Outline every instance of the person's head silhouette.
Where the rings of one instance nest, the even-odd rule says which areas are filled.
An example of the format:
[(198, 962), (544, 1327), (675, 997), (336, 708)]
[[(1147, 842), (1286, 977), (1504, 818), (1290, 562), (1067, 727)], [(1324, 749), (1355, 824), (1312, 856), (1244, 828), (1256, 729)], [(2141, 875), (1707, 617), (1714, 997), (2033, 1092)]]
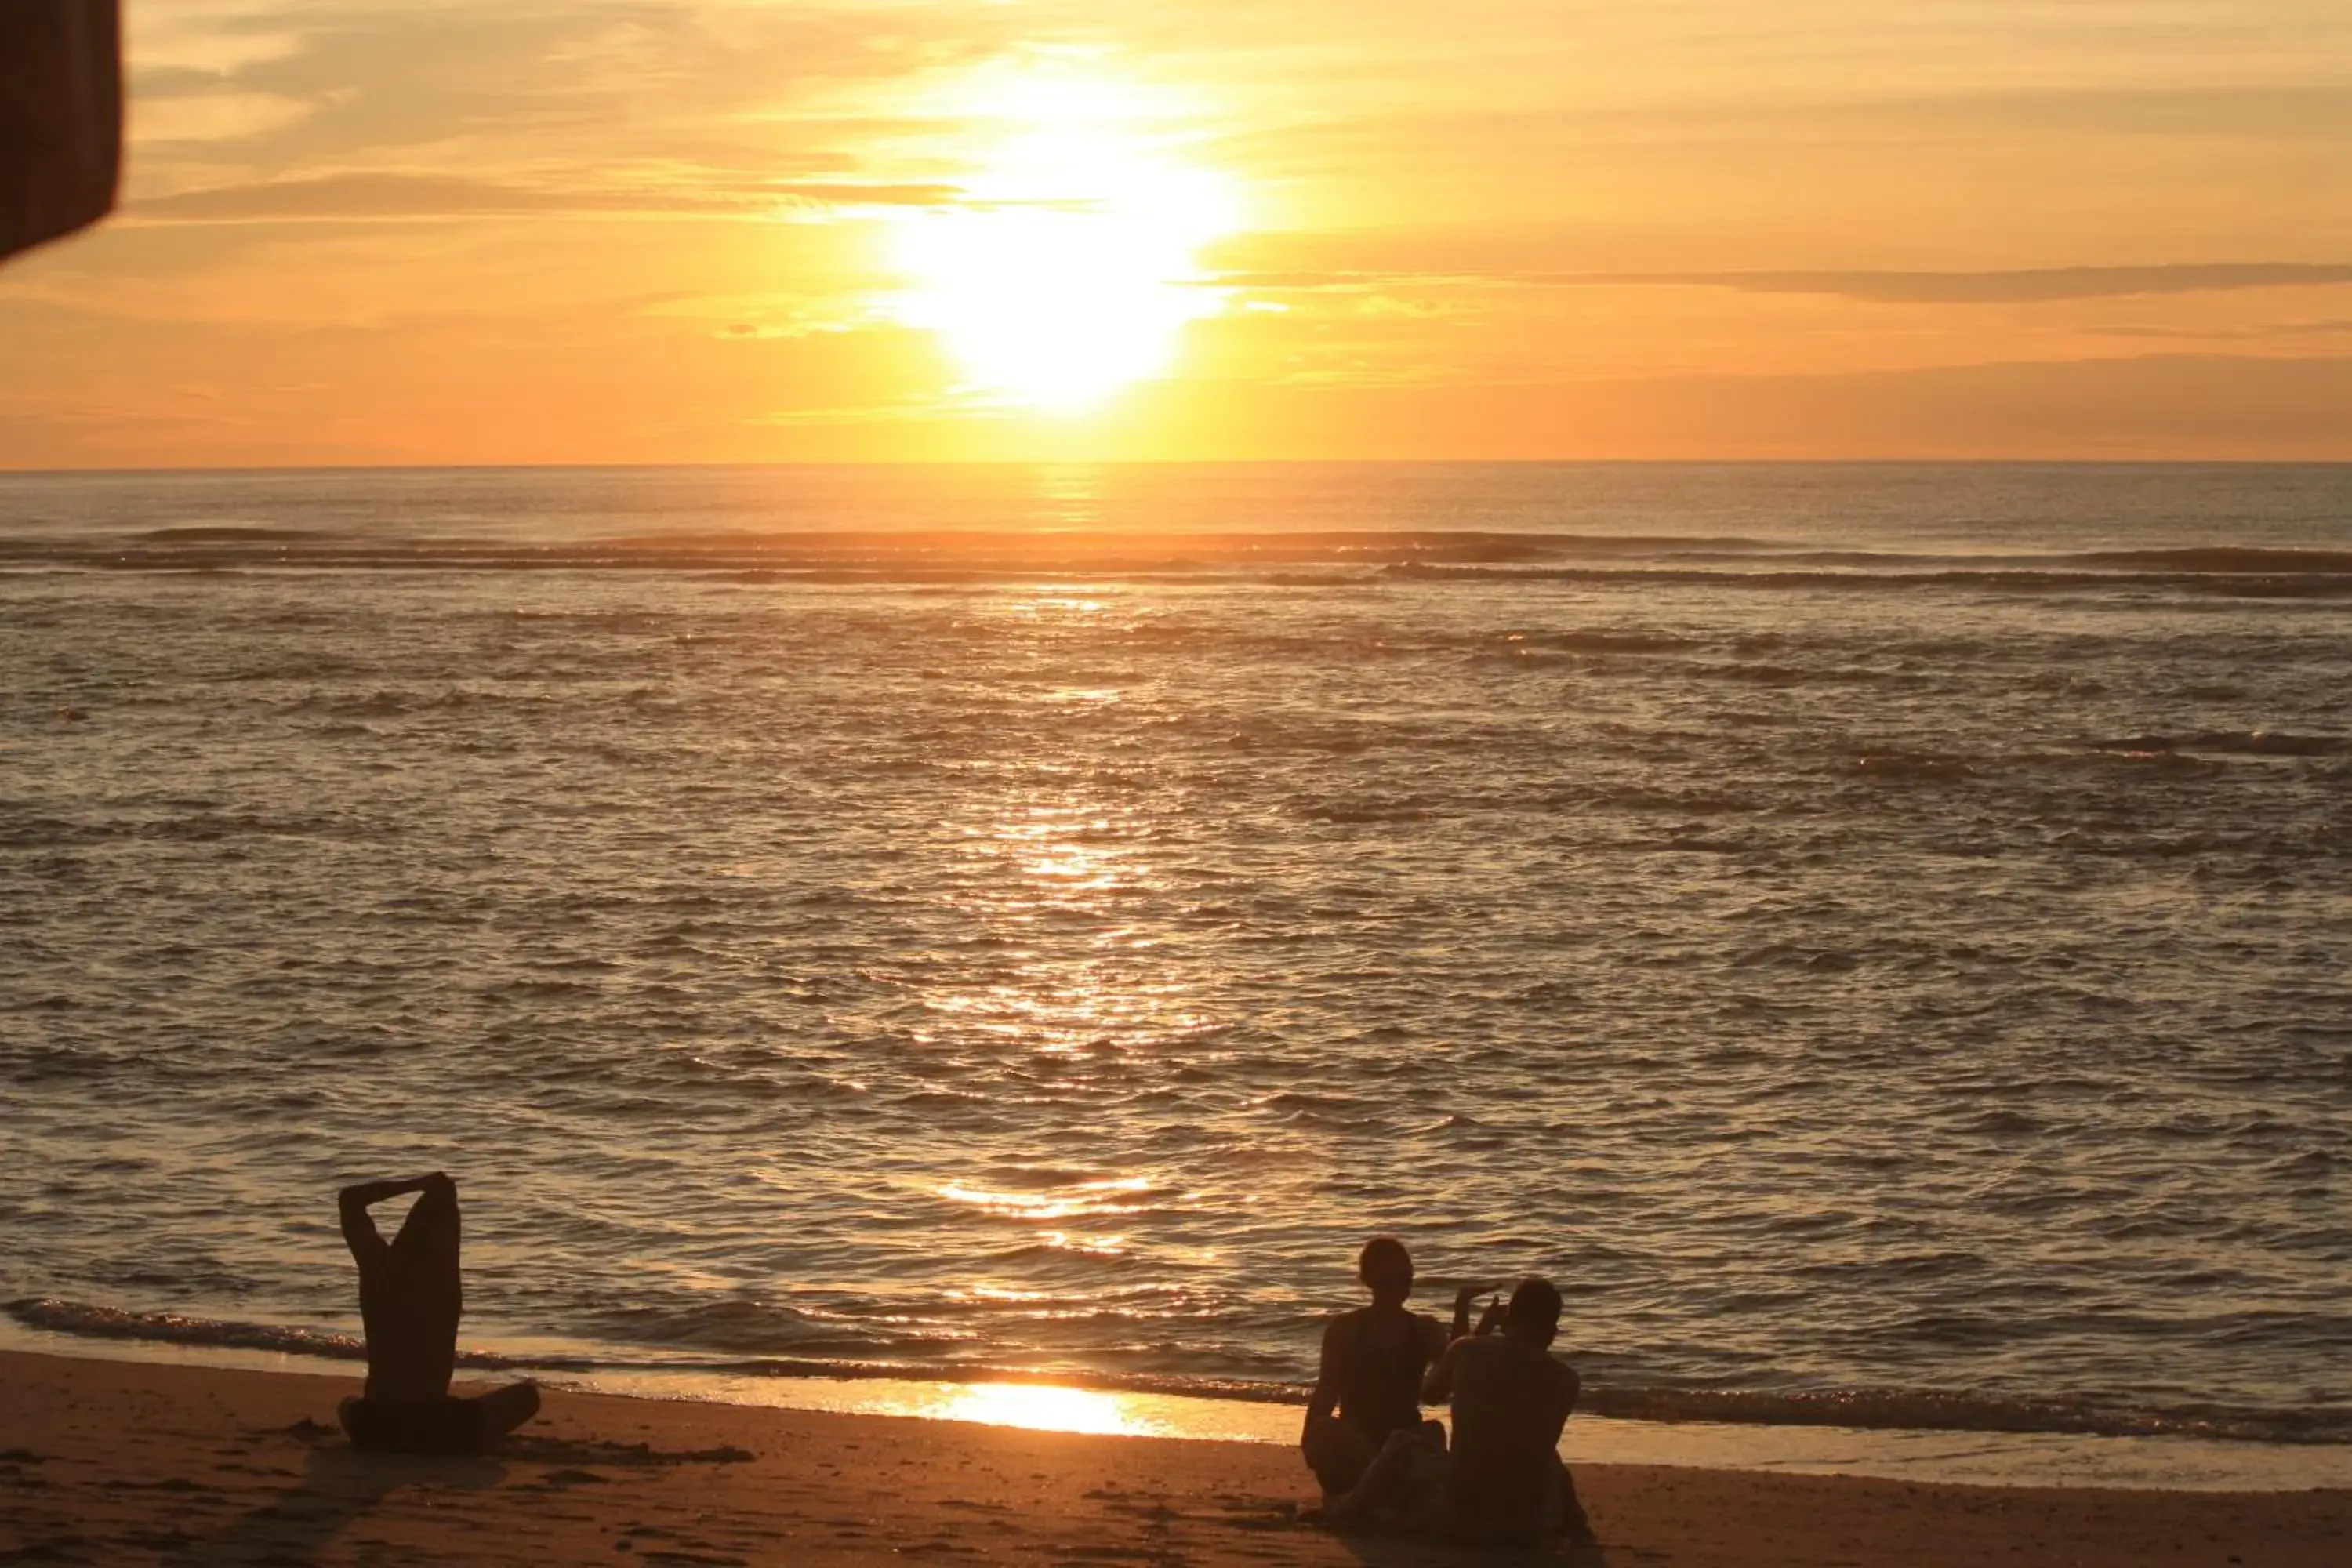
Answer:
[(1538, 1349), (1547, 1348), (1555, 1338), (1563, 1300), (1557, 1288), (1542, 1278), (1531, 1276), (1522, 1279), (1512, 1294), (1502, 1325), (1503, 1333)]
[(1372, 1292), (1375, 1305), (1400, 1306), (1410, 1294), (1414, 1279), (1413, 1265), (1405, 1246), (1395, 1237), (1383, 1236), (1366, 1243), (1359, 1258), (1359, 1278)]

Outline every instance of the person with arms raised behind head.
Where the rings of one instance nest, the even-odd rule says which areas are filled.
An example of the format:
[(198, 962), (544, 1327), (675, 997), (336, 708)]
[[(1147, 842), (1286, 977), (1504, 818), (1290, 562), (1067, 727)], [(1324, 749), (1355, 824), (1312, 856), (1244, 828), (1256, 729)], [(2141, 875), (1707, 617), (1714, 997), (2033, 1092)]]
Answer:
[(1549, 1352), (1557, 1330), (1562, 1299), (1549, 1281), (1531, 1277), (1518, 1284), (1507, 1309), (1490, 1309), (1476, 1333), (1456, 1337), (1429, 1372), (1420, 1394), (1432, 1404), (1451, 1399), (1454, 1417), (1452, 1452), (1438, 1451), (1409, 1436), (1391, 1438), (1351, 1491), (1330, 1500), (1325, 1521), (1341, 1528), (1391, 1521), (1409, 1532), (1485, 1545), (1532, 1545), (1553, 1529), (1563, 1529), (1573, 1542), (1591, 1543), (1592, 1535), (1557, 1446), (1581, 1388), (1576, 1372)]
[[(1434, 1320), (1405, 1309), (1414, 1280), (1414, 1268), (1404, 1244), (1388, 1236), (1369, 1241), (1359, 1256), (1359, 1279), (1372, 1292), (1371, 1305), (1335, 1315), (1325, 1326), (1318, 1380), (1302, 1430), (1300, 1448), (1328, 1497), (1352, 1489), (1391, 1436), (1402, 1433), (1443, 1450), (1444, 1427), (1421, 1418), (1420, 1395), (1423, 1376), (1447, 1346), (1447, 1333)], [(1455, 1304), (1455, 1334), (1464, 1332), (1471, 1300), (1483, 1286), (1465, 1286)]]
[[(338, 1415), (355, 1447), (408, 1453), (462, 1454), (483, 1452), (538, 1412), (539, 1391), (529, 1381), (470, 1399), (450, 1395), (462, 1300), (459, 1268), (460, 1220), (454, 1180), (437, 1172), (408, 1181), (367, 1183), (346, 1187), (339, 1194), (341, 1231), (358, 1268), (368, 1373), (363, 1396), (343, 1400)], [(392, 1243), (383, 1240), (368, 1211), (373, 1205), (412, 1193), (420, 1194)]]

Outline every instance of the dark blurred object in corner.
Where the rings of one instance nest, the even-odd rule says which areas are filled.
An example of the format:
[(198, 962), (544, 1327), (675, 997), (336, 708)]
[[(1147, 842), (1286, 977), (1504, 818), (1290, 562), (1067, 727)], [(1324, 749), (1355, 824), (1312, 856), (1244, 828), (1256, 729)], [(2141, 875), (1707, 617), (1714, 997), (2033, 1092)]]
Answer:
[(113, 205), (121, 162), (122, 104), (118, 0), (0, 0), (0, 258), (68, 234), (103, 216)]

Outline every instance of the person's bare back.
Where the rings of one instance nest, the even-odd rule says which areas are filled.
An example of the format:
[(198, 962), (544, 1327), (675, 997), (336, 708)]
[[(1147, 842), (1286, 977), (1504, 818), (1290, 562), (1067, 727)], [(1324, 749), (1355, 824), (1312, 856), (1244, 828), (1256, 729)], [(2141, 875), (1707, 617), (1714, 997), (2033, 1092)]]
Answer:
[(1580, 1392), (1578, 1375), (1540, 1344), (1507, 1331), (1499, 1335), (1458, 1341), (1448, 1352), (1453, 1410), (1452, 1457), (1446, 1471), (1446, 1499), (1456, 1531), (1509, 1540), (1532, 1538), (1540, 1531), (1552, 1507), (1560, 1475), (1557, 1445)]
[[(474, 1398), (457, 1399), (448, 1394), (456, 1364), (456, 1337), (463, 1305), (460, 1272), (460, 1217), (454, 1180), (438, 1172), (414, 1180), (357, 1184), (338, 1194), (342, 1233), (360, 1274), (359, 1296), (369, 1367), (363, 1397), (344, 1400), (338, 1414), (355, 1447), (402, 1452), (478, 1453), (529, 1419), (539, 1408), (539, 1392), (528, 1382)], [(420, 1194), (394, 1241), (385, 1243), (368, 1211), (373, 1205), (412, 1193)]]
[[(359, 1297), (368, 1359), (367, 1398), (396, 1401), (433, 1400), (446, 1395), (455, 1369), (457, 1331), (463, 1307), (459, 1263), (461, 1227), (454, 1182), (440, 1172), (409, 1181), (361, 1184), (339, 1193), (341, 1231), (359, 1271)], [(384, 1242), (368, 1211), (373, 1205), (414, 1192), (420, 1195), (393, 1242)]]
[(1373, 1296), (1372, 1305), (1339, 1313), (1327, 1322), (1321, 1342), (1318, 1375), (1305, 1417), (1299, 1447), (1328, 1496), (1353, 1489), (1391, 1434), (1423, 1426), (1417, 1396), (1426, 1371), (1445, 1348), (1446, 1335), (1437, 1321), (1406, 1309), (1414, 1277), (1409, 1252), (1395, 1237), (1380, 1237), (1368, 1243), (1357, 1260), (1359, 1278)]

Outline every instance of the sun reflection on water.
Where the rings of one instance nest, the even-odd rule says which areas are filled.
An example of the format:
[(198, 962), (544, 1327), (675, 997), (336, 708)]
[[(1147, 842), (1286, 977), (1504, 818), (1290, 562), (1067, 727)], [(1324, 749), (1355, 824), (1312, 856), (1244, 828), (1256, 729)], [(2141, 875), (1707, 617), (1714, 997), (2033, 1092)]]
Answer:
[[(1180, 1048), (1203, 1024), (1163, 952), (1167, 932), (1137, 917), (1138, 902), (1160, 889), (1157, 832), (1163, 805), (1069, 760), (1057, 733), (1082, 753), (1092, 744), (1094, 715), (1125, 700), (1129, 688), (1110, 672), (1062, 685), (1040, 681), (1010, 695), (1056, 731), (1039, 753), (973, 758), (963, 808), (941, 827), (951, 847), (948, 887), (966, 961), (932, 972), (910, 1032), (955, 1090), (982, 1089), (996, 1107), (1103, 1105), (1103, 1136), (966, 1169), (922, 1188), (958, 1233), (990, 1237), (1008, 1289), (1051, 1280), (1059, 1298), (1073, 1300), (1070, 1278), (1090, 1263), (1138, 1261), (1142, 1227), (1165, 1210), (1191, 1203), (1191, 1180), (1170, 1167), (1173, 1142), (1150, 1114), (1111, 1114), (1165, 1066), (1155, 1059), (1164, 1048)], [(1019, 626), (1018, 637), (1053, 636), (1056, 622), (1128, 614), (1132, 596), (1066, 584), (996, 595), (982, 614)], [(1191, 1268), (1200, 1250), (1150, 1247), (1152, 1258)]]
[(1139, 1205), (1118, 1202), (1115, 1194), (1131, 1194), (1148, 1191), (1152, 1184), (1146, 1178), (1140, 1176), (1086, 1182), (1063, 1194), (1002, 1192), (985, 1190), (953, 1182), (940, 1189), (940, 1195), (1008, 1217), (1043, 1221), (1077, 1216), (1134, 1213)]
[[(1156, 885), (1147, 834), (1132, 803), (1120, 803), (1043, 762), (996, 771), (993, 789), (976, 791), (971, 818), (953, 826), (961, 846), (959, 903), (967, 930), (999, 940), (1005, 959), (989, 972), (927, 990), (921, 1004), (929, 1020), (916, 1035), (926, 1045), (1075, 1060), (1091, 1052), (1136, 1050), (1199, 1023), (1150, 956), (1157, 942), (1129, 921), (1133, 898)], [(1092, 684), (1034, 689), (1027, 700), (1068, 712), (1074, 721), (1125, 700), (1122, 688)], [(1001, 608), (1013, 616), (1097, 615), (1104, 606), (1091, 598), (1059, 593), (1019, 596)]]
[(1118, 1394), (1043, 1384), (980, 1384), (964, 1385), (940, 1385), (925, 1391), (917, 1405), (896, 1413), (1035, 1430), (1096, 1435), (1140, 1436), (1165, 1434), (1172, 1428), (1134, 1407), (1135, 1402)]

